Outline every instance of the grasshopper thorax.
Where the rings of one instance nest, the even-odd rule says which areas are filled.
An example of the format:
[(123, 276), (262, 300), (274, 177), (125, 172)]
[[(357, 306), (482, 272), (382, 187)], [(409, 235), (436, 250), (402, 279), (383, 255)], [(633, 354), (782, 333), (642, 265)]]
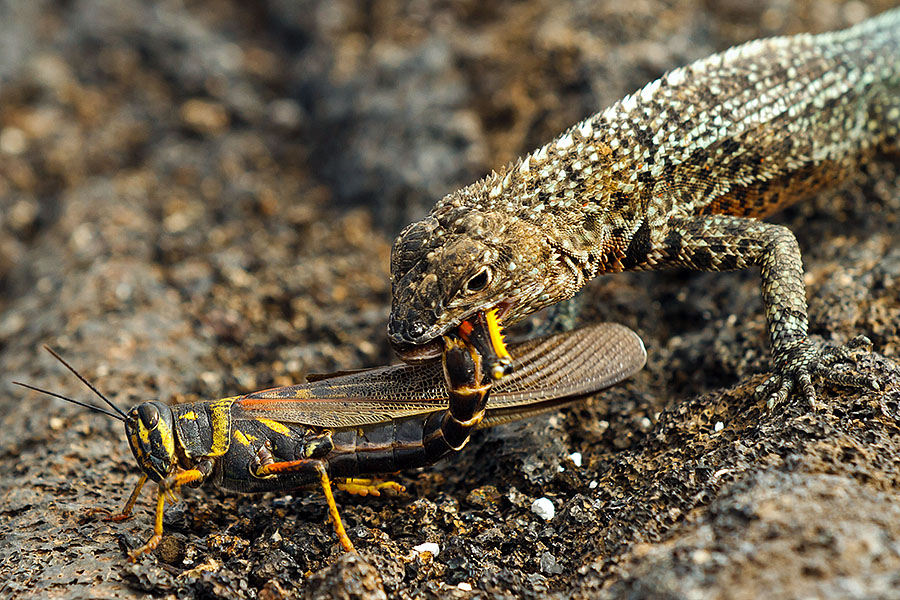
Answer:
[(133, 454), (142, 471), (152, 480), (158, 482), (162, 481), (174, 467), (177, 461), (175, 440), (174, 419), (171, 408), (159, 402), (152, 401), (141, 404), (129, 410), (124, 421), (127, 438)]

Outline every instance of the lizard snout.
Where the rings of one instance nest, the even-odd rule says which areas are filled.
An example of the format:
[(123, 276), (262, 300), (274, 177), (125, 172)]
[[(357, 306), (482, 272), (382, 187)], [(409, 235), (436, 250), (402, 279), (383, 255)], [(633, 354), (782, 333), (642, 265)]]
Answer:
[(419, 362), (431, 360), (438, 358), (443, 350), (443, 345), (440, 338), (425, 339), (429, 329), (422, 321), (406, 317), (402, 318), (392, 315), (388, 327), (388, 337), (395, 352), (406, 362)]
[(411, 343), (414, 340), (420, 339), (426, 332), (427, 328), (422, 322), (408, 319), (398, 319), (392, 317), (389, 326), (388, 332), (392, 341)]

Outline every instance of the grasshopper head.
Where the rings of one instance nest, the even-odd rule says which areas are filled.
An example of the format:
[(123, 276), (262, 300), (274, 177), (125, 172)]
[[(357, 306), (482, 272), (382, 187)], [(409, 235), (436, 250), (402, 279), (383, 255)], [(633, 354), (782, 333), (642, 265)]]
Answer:
[(63, 395), (27, 384), (18, 382), (13, 383), (34, 391), (63, 400), (123, 422), (132, 452), (141, 469), (148, 477), (156, 482), (160, 482), (175, 468), (177, 461), (175, 446), (174, 416), (170, 407), (157, 401), (145, 402), (133, 408), (126, 413), (104, 395), (50, 347), (44, 346), (46, 350), (67, 368), (110, 407), (113, 411), (67, 397)]
[(176, 464), (174, 422), (174, 418), (170, 407), (155, 401), (143, 403), (131, 409), (127, 414), (124, 422), (127, 436), (133, 454), (143, 472), (153, 481), (160, 482), (166, 477)]

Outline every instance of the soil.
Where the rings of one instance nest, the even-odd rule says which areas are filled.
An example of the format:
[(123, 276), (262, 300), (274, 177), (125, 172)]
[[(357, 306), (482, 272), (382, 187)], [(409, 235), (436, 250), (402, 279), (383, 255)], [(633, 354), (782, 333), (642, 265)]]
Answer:
[[(301, 381), (306, 374), (393, 362), (385, 331), (390, 301), (388, 262), (392, 238), (442, 196), (548, 140), (559, 131), (675, 67), (751, 38), (840, 28), (887, 9), (891, 2), (509, 1), (499, 2), (335, 1), (70, 0), (0, 1), (0, 597), (23, 598), (471, 598), (900, 598), (900, 363), (900, 168), (895, 157), (873, 162), (846, 185), (777, 216), (797, 234), (804, 254), (813, 338), (819, 343), (842, 343), (862, 332), (874, 342), (875, 354), (860, 354), (859, 367), (881, 381), (881, 392), (820, 386), (814, 406), (795, 399), (771, 411), (753, 396), (769, 365), (757, 271), (722, 274), (672, 271), (601, 278), (583, 292), (591, 299), (582, 319), (621, 321), (641, 333), (649, 352), (648, 368), (627, 382), (564, 412), (479, 433), (462, 453), (434, 466), (397, 475), (407, 493), (361, 498), (338, 493), (342, 515), (359, 554), (344, 554), (336, 542), (319, 491), (244, 497), (211, 489), (186, 491), (184, 500), (166, 510), (164, 540), (156, 553), (131, 565), (123, 552), (146, 541), (152, 529), (152, 498), (145, 491), (131, 520), (112, 524), (90, 510), (121, 508), (138, 474), (119, 422), (10, 385), (18, 379), (87, 401), (90, 393), (40, 346), (50, 344), (122, 407), (153, 399), (173, 403), (212, 399)], [(556, 515), (546, 521), (531, 509), (538, 497), (551, 501)], [(424, 541), (438, 544), (437, 555), (416, 550)]]

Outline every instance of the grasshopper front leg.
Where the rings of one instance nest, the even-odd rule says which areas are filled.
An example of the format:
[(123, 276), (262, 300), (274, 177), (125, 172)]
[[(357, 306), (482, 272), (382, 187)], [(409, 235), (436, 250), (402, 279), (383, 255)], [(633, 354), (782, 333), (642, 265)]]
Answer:
[(137, 500), (144, 485), (148, 479), (147, 475), (142, 472), (139, 479), (121, 512), (115, 513), (109, 509), (104, 507), (98, 507), (89, 509), (86, 513), (90, 516), (98, 514), (104, 515), (103, 520), (115, 522), (123, 521), (131, 517), (132, 510)]
[[(178, 501), (175, 493), (182, 485), (197, 484), (203, 481), (212, 470), (213, 464), (212, 459), (205, 459), (192, 469), (184, 470), (169, 476), (157, 485), (157, 500), (155, 512), (154, 532), (150, 539), (142, 546), (129, 552), (129, 561), (136, 562), (141, 555), (151, 552), (159, 545), (163, 534), (163, 518), (165, 501), (167, 496), (173, 504)], [(144, 475), (121, 513), (116, 520), (120, 520), (128, 517), (136, 501), (138, 493), (146, 479)]]

